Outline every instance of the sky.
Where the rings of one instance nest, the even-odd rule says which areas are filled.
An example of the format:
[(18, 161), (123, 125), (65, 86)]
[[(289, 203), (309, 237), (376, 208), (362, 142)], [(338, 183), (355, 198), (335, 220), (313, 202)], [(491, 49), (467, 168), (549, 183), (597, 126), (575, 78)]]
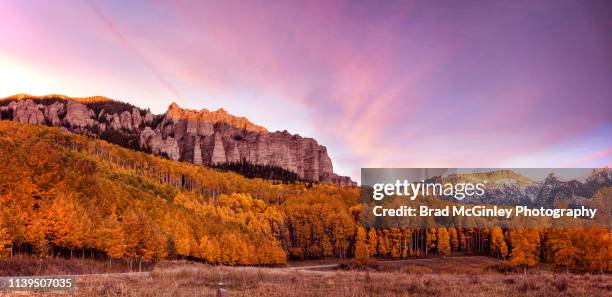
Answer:
[(4, 0), (0, 2), (0, 98), (18, 93), (82, 96), (103, 95), (163, 113), (173, 101), (186, 108), (215, 110), (221, 107), (235, 115), (244, 116), (272, 131), (283, 130), (314, 138), (327, 147), (336, 172), (359, 180), (361, 167), (603, 167), (612, 164), (612, 1), (261, 1), (52, 1)]

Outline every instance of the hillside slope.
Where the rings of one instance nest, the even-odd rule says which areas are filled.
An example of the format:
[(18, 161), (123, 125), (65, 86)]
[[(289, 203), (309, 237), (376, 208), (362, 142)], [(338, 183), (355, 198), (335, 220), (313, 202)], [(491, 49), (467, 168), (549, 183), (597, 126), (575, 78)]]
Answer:
[[(42, 257), (50, 255), (94, 254), (116, 258), (128, 257), (147, 261), (178, 257), (201, 259), (211, 263), (272, 265), (285, 263), (288, 257), (345, 256), (349, 254), (350, 242), (355, 226), (348, 209), (358, 202), (358, 189), (321, 184), (307, 188), (306, 184), (277, 184), (263, 179), (248, 179), (234, 173), (227, 173), (200, 166), (168, 160), (53, 128), (37, 125), (26, 125), (8, 121), (0, 122), (0, 240), (17, 252), (35, 253)], [(333, 242), (331, 251), (315, 252), (321, 240)], [(328, 226), (324, 233), (312, 239), (313, 225)], [(313, 211), (324, 211), (316, 217), (308, 214)]]

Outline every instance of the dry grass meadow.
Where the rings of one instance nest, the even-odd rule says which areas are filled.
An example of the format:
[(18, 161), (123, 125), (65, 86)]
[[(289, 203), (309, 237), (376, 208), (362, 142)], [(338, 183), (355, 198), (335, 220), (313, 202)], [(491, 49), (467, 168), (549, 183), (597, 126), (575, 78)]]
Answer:
[[(279, 268), (230, 267), (183, 263), (174, 264), (143, 273), (84, 276), (77, 278), (77, 291), (69, 293), (34, 293), (33, 296), (166, 296), (170, 297), (195, 296), (215, 296), (219, 282), (228, 290), (230, 297), (239, 296), (398, 296), (612, 296), (612, 275), (600, 275), (553, 273), (543, 268), (530, 271), (526, 276), (519, 272), (506, 271), (504, 262), (484, 257), (465, 258), (429, 259), (380, 263), (367, 270), (328, 270), (324, 271), (308, 270), (293, 267)], [(6, 296), (19, 296), (15, 293), (5, 293)]]

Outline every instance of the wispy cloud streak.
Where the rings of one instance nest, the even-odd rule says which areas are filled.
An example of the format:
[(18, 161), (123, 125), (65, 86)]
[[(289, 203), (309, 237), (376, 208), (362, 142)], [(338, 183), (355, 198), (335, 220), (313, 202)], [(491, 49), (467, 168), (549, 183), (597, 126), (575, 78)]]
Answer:
[(85, 1), (104, 25), (117, 39), (123, 46), (145, 65), (163, 86), (178, 99), (183, 99), (179, 92), (174, 86), (174, 85), (167, 80), (162, 73), (146, 55), (141, 52), (141, 50), (132, 44), (128, 38), (120, 31), (110, 18), (105, 15), (97, 6), (93, 1)]

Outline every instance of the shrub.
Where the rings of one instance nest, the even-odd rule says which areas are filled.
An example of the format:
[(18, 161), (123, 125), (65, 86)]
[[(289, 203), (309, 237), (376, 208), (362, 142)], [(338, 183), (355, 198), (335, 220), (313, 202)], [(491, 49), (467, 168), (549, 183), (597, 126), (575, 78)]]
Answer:
[(496, 264), (490, 265), (486, 268), (489, 270), (497, 272), (507, 274), (505, 273), (510, 273), (515, 272), (515, 268), (510, 265), (511, 264), (505, 263), (498, 263)]
[(554, 286), (559, 292), (563, 292), (567, 290), (568, 288), (568, 283), (567, 279), (563, 278), (556, 278), (554, 282)]

